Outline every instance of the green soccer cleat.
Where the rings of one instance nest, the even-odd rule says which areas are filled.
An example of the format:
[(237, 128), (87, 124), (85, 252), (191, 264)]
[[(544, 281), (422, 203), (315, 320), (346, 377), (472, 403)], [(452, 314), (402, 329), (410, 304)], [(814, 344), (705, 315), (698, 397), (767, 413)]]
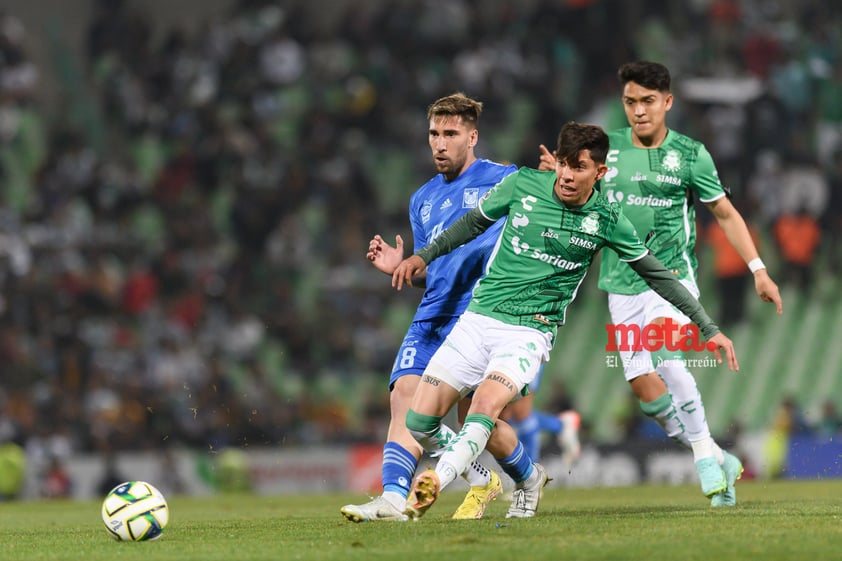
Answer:
[(465, 498), (452, 517), (454, 519), (482, 519), (487, 506), (502, 492), (502, 482), (499, 476), (494, 472), (490, 471), (490, 482), (484, 486), (472, 486)]
[(741, 476), (744, 469), (742, 464), (737, 457), (727, 452), (723, 452), (725, 460), (722, 468), (725, 474), (727, 486), (725, 490), (712, 496), (711, 503), (711, 507), (732, 507), (736, 505), (736, 500), (735, 483)]
[(725, 474), (722, 468), (718, 463), (714, 457), (698, 460), (695, 464), (700, 481), (703, 493), (706, 497), (710, 497), (725, 490), (727, 486)]

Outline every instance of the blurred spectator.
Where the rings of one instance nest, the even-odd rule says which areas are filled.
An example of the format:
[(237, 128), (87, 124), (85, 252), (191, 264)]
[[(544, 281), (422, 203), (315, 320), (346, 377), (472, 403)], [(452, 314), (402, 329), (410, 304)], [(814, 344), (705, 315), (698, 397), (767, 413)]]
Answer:
[(793, 213), (801, 209), (810, 215), (816, 220), (820, 220), (826, 211), (829, 197), (829, 189), (826, 175), (813, 155), (806, 153), (806, 149), (798, 147), (792, 152), (786, 162), (781, 182), (781, 213)]
[(773, 421), (773, 427), (777, 430), (793, 435), (810, 433), (811, 428), (810, 424), (807, 420), (802, 409), (798, 403), (797, 399), (791, 395), (787, 395), (781, 402)]
[(817, 432), (821, 436), (826, 437), (831, 439), (835, 436), (839, 436), (842, 431), (842, 417), (837, 410), (835, 402), (828, 398), (822, 405), (821, 416), (816, 427)]
[(782, 46), (772, 24), (762, 20), (757, 26), (747, 31), (747, 35), (742, 45), (742, 55), (744, 59), (746, 71), (762, 79), (767, 79), (771, 68), (780, 62)]
[[(753, 277), (747, 267), (745, 261), (731, 244), (717, 221), (710, 221), (705, 236), (707, 242), (714, 250), (714, 273), (716, 277), (719, 299), (719, 311), (717, 317), (721, 326), (730, 327), (744, 320), (745, 312), (746, 295)], [(756, 229), (747, 221), (747, 226), (756, 247), (760, 248), (760, 241)]]
[(104, 497), (117, 486), (128, 480), (117, 466), (117, 455), (110, 451), (106, 451), (102, 456), (103, 466), (103, 470), (102, 475), (97, 483), (96, 488), (98, 495)]
[(816, 100), (817, 107), (816, 142), (818, 159), (824, 165), (832, 165), (834, 161), (831, 157), (842, 149), (842, 102), (842, 64), (837, 60), (836, 64), (829, 66), (828, 76), (820, 80)]
[(252, 473), (250, 469), (248, 458), (243, 451), (235, 448), (226, 448), (216, 456), (215, 471), (216, 482), (220, 490), (224, 492), (235, 492), (239, 493), (250, 491), (253, 485), (252, 477)]
[(0, 441), (0, 502), (13, 500), (19, 497), (24, 485), (27, 468), (26, 457), (22, 448), (16, 443), (9, 441)]
[(764, 150), (756, 154), (754, 169), (748, 183), (748, 196), (751, 207), (755, 209), (760, 224), (765, 228), (769, 228), (781, 213), (781, 196), (783, 177), (783, 169), (780, 154), (772, 150)]
[(805, 434), (810, 431), (810, 427), (800, 407), (794, 397), (790, 395), (785, 397), (780, 404), (771, 424), (764, 448), (764, 454), (766, 461), (765, 467), (768, 471), (766, 475), (773, 477), (778, 477), (785, 471), (789, 447), (790, 437)]
[(45, 498), (68, 498), (71, 496), (73, 483), (61, 457), (57, 456), (52, 456), (47, 470), (43, 477), (41, 485), (41, 496)]
[(812, 287), (813, 279), (813, 270), (817, 252), (821, 239), (821, 233), (818, 221), (805, 209), (801, 208), (793, 212), (785, 212), (776, 221), (774, 225), (774, 233), (784, 261), (784, 267), (782, 272), (783, 282), (795, 284), (802, 293), (807, 294)]
[(172, 449), (168, 447), (161, 452), (160, 459), (159, 474), (155, 481), (159, 489), (164, 495), (168, 497), (181, 494), (185, 492), (185, 485), (178, 468), (179, 468), (175, 455)]
[(23, 101), (27, 100), (33, 96), (39, 77), (38, 68), (29, 60), (25, 49), (26, 31), (20, 19), (10, 14), (0, 13), (0, 96), (4, 99)]
[(838, 150), (834, 155), (828, 175), (829, 195), (828, 208), (823, 223), (823, 238), (828, 254), (828, 264), (831, 272), (839, 276), (842, 272), (842, 244), (837, 242), (842, 239), (842, 150)]
[(786, 125), (792, 130), (804, 127), (809, 118), (809, 113), (812, 109), (813, 95), (813, 82), (808, 57), (804, 43), (793, 37), (787, 40), (783, 45), (781, 62), (771, 67), (769, 81), (772, 92), (784, 105), (787, 119)]
[[(717, 164), (717, 170), (722, 184), (727, 186), (741, 185), (743, 181), (743, 167), (748, 160), (745, 154), (746, 145), (742, 140), (745, 134), (746, 118), (745, 109), (741, 106), (730, 104), (715, 104), (705, 111), (703, 118), (705, 125), (708, 129), (707, 135), (710, 139), (709, 149)], [(735, 205), (741, 207), (740, 201)]]

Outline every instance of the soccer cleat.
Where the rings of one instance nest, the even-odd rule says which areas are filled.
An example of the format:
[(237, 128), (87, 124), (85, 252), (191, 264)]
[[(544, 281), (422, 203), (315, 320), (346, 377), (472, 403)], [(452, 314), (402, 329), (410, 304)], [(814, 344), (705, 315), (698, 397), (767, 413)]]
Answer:
[(731, 507), (736, 505), (736, 500), (735, 483), (741, 476), (743, 472), (743, 465), (737, 457), (727, 452), (723, 451), (725, 460), (722, 468), (725, 474), (727, 486), (725, 490), (712, 496), (711, 503), (711, 507)]
[(410, 519), (417, 520), (421, 518), (437, 499), (439, 495), (441, 486), (438, 474), (432, 469), (427, 469), (418, 476), (413, 483), (408, 496), (406, 506), (404, 513)]
[(367, 503), (360, 505), (355, 505), (351, 504), (343, 506), (340, 511), (347, 520), (358, 523), (362, 522), (377, 521), (404, 521), (408, 519), (402, 512), (383, 497), (380, 496)]
[(706, 458), (696, 461), (695, 465), (700, 481), (704, 496), (710, 497), (725, 490), (727, 486), (725, 474), (722, 468), (715, 458)]
[(465, 498), (452, 517), (454, 519), (482, 519), (487, 506), (502, 492), (502, 482), (499, 476), (494, 472), (490, 470), (490, 479), (489, 483), (483, 486), (472, 486)]
[(506, 515), (506, 518), (529, 518), (534, 516), (537, 511), (543, 487), (547, 484), (550, 479), (544, 467), (541, 464), (533, 463), (534, 469), (538, 471), (534, 484), (528, 485), (525, 481), (517, 484), (517, 486), (513, 492), (512, 503)]
[(562, 429), (558, 436), (558, 440), (562, 453), (561, 457), (564, 464), (571, 467), (578, 459), (581, 453), (581, 446), (579, 438), (579, 430), (581, 423), (581, 417), (576, 411), (568, 410), (558, 415), (562, 423)]

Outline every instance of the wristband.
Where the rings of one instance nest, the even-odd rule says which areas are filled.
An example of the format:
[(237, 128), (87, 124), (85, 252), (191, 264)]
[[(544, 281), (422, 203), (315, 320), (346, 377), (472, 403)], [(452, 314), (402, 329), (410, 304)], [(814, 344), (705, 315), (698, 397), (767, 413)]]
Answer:
[(761, 258), (757, 257), (748, 262), (748, 266), (750, 270), (753, 274), (762, 269), (765, 269), (766, 267)]

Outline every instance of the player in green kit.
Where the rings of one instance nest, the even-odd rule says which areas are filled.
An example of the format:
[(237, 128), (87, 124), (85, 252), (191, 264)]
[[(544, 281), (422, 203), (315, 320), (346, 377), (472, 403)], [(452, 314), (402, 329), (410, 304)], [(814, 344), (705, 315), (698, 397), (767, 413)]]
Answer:
[[(517, 438), (512, 428), (498, 417), (505, 405), (518, 397), (548, 359), (559, 325), (564, 325), (567, 306), (571, 303), (595, 255), (604, 247), (610, 247), (654, 290), (691, 317), (715, 350), (724, 349), (730, 369), (739, 369), (731, 340), (721, 333), (692, 294), (643, 246), (630, 222), (622, 216), (621, 208), (593, 187), (607, 173), (608, 137), (600, 127), (568, 122), (559, 133), (555, 173), (523, 168), (503, 179), (478, 204), (433, 241), (400, 264), (393, 273), (393, 285), (399, 290), (424, 271), (429, 263), (481, 234), (500, 218), (507, 217), (486, 272), (477, 285), (467, 309), (427, 365), (406, 417), (406, 426), (419, 443), (437, 442), (443, 416), (468, 392), (475, 392), (461, 431), (451, 440), (434, 469), (423, 471), (413, 482), (405, 512), (411, 519), (421, 517), (435, 501), (443, 488), (458, 477), (485, 447), (493, 429), (503, 450), (516, 448)], [(516, 487), (508, 516), (533, 515), (538, 503), (527, 504)]]
[[(608, 168), (601, 188), (609, 199), (617, 203), (642, 237), (650, 251), (698, 298), (694, 199), (701, 201), (713, 214), (730, 242), (746, 262), (754, 276), (756, 292), (764, 302), (774, 302), (778, 313), (783, 313), (779, 289), (769, 276), (742, 217), (732, 204), (720, 181), (713, 160), (703, 144), (668, 128), (665, 118), (673, 103), (668, 69), (659, 63), (640, 61), (625, 64), (618, 69), (618, 77), (623, 86), (622, 100), (629, 126), (609, 133), (610, 147), (606, 161)], [(692, 450), (703, 493), (710, 498), (712, 506), (732, 506), (736, 504), (735, 483), (742, 473), (742, 465), (738, 458), (720, 449), (710, 434), (701, 397), (681, 351), (658, 350), (650, 353), (634, 349), (623, 350), (623, 341), (617, 340), (625, 376), (641, 403), (642, 411), (657, 421), (669, 435)], [(598, 286), (609, 293), (609, 308), (613, 324), (642, 329), (649, 325), (686, 325), (689, 319), (649, 288), (624, 261), (621, 254), (611, 250), (603, 252)], [(548, 169), (555, 160), (543, 146), (540, 169)]]

